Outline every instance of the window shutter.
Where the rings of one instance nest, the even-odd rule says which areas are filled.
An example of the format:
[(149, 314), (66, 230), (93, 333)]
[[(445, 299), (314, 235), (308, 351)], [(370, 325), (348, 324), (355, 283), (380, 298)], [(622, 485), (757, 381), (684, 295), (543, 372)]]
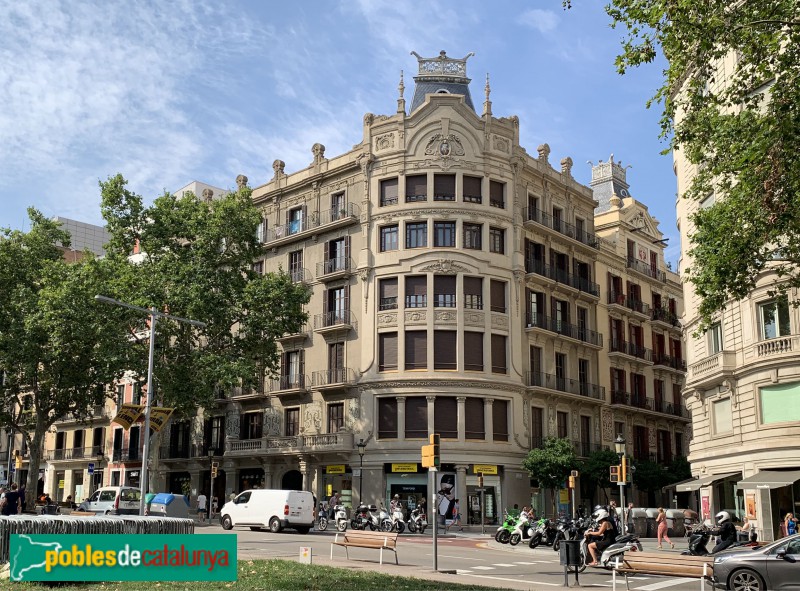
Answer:
[(384, 371), (397, 370), (397, 366), (398, 348), (397, 350), (398, 335), (395, 331), (390, 333), (379, 333), (379, 371)]
[(449, 196), (455, 194), (455, 175), (447, 174), (434, 174), (434, 196), (440, 196), (445, 195)]
[(323, 314), (326, 318), (326, 322), (327, 320), (327, 315), (329, 311), (329, 298), (330, 290), (326, 289), (323, 293)]
[(482, 197), (482, 180), (480, 177), (466, 176), (463, 177), (463, 195), (466, 197)]
[(491, 310), (495, 312), (506, 313), (506, 281), (491, 280), (490, 283), (491, 305)]
[(508, 441), (508, 401), (495, 399), (493, 403), (493, 441)]
[(422, 369), (427, 369), (427, 332), (423, 330), (421, 331), (406, 331), (405, 336), (405, 370)]
[(422, 196), (426, 196), (427, 192), (427, 175), (411, 175), (406, 177), (406, 197)]
[(349, 264), (348, 262), (350, 257), (351, 247), (351, 238), (349, 235), (344, 237), (344, 255), (345, 259), (344, 263), (346, 269)]
[(397, 400), (394, 398), (378, 398), (378, 438), (397, 438)]
[(480, 398), (467, 397), (465, 404), (465, 438), (468, 440), (481, 440), (485, 439), (484, 404), (484, 400)]
[(492, 372), (504, 374), (507, 373), (506, 350), (506, 337), (503, 335), (492, 334), (491, 337), (492, 365)]
[(392, 179), (385, 179), (381, 181), (381, 203), (392, 203), (397, 201), (398, 195), (398, 181), (397, 177)]
[(427, 276), (423, 275), (424, 276), (409, 276), (405, 278), (406, 295), (418, 296), (422, 296), (426, 295), (427, 280)]
[(482, 278), (478, 277), (464, 277), (464, 293), (467, 295), (482, 296)]
[(396, 298), (398, 293), (398, 281), (396, 277), (381, 279), (379, 284), (380, 288), (379, 289), (380, 293), (379, 296), (381, 299), (392, 298)]
[(456, 291), (456, 277), (447, 275), (434, 275), (434, 293), (438, 295), (455, 295)]
[(330, 259), (330, 247), (331, 245), (330, 241), (326, 241), (325, 243), (324, 241), (324, 251), (323, 260), (326, 264)]
[(458, 435), (457, 422), (457, 402), (455, 397), (437, 396), (435, 400), (434, 425), (435, 432), (439, 433), (442, 438), (456, 439)]
[(503, 203), (504, 199), (504, 183), (496, 181), (490, 181), (490, 200), (495, 203)]
[(484, 371), (483, 348), (484, 350), (484, 332), (464, 331), (464, 338), (465, 366), (465, 371)]
[(427, 398), (422, 396), (406, 397), (405, 410), (405, 437), (408, 439), (427, 439), (428, 433)]
[(344, 313), (348, 316), (347, 320), (349, 320), (350, 304), (350, 285), (344, 285)]
[(434, 333), (434, 370), (457, 370), (456, 346), (457, 342), (456, 335), (456, 331), (450, 331), (436, 330)]

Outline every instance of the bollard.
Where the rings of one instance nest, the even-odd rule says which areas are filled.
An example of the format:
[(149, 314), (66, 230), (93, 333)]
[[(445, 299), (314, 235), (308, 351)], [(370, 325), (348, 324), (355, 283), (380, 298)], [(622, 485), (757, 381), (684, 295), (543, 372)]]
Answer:
[(299, 563), (306, 564), (312, 564), (312, 547), (300, 547)]

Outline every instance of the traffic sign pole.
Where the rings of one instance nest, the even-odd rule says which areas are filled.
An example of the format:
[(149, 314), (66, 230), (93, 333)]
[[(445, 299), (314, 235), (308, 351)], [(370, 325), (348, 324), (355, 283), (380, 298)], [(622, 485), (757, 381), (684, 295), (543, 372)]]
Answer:
[(433, 533), (432, 537), (433, 543), (433, 549), (432, 553), (433, 559), (433, 570), (438, 572), (438, 541), (437, 537), (438, 529), (438, 509), (436, 505), (437, 496), (435, 482), (437, 469), (433, 467), (429, 469), (429, 474), (431, 494), (431, 516), (433, 523)]

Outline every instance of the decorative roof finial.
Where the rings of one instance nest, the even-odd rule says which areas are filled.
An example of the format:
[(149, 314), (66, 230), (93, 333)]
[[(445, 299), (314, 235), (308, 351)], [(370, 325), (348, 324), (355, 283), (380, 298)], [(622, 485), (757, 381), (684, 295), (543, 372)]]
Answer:
[(489, 79), (489, 75), (487, 72), (486, 76), (485, 93), (485, 99), (483, 113), (484, 116), (491, 116), (492, 114), (491, 108), (490, 93), (491, 92)]
[(399, 98), (403, 99), (404, 91), (404, 73), (402, 69), (400, 72), (400, 79), (398, 88), (399, 92)]
[(405, 99), (403, 98), (404, 92), (404, 74), (402, 69), (400, 72), (400, 79), (398, 87), (399, 97), (397, 103), (397, 113), (405, 113)]

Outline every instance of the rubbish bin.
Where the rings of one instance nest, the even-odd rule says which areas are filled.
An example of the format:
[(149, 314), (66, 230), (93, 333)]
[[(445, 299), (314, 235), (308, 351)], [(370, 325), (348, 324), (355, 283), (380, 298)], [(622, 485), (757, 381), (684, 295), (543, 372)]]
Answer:
[(685, 519), (684, 511), (679, 509), (667, 509), (666, 512), (667, 522), (670, 528), (668, 531), (668, 535), (672, 536), (683, 537), (685, 533), (684, 521)]
[(188, 518), (189, 514), (189, 506), (185, 496), (168, 493), (158, 493), (153, 498), (150, 504), (149, 515), (153, 516), (166, 517)]
[(562, 540), (560, 544), (559, 553), (560, 565), (573, 567), (577, 567), (581, 565), (582, 559), (580, 552), (581, 540)]
[(645, 536), (651, 538), (657, 537), (657, 531), (656, 518), (658, 514), (658, 508), (645, 508), (647, 528)]
[(634, 526), (634, 533), (640, 537), (647, 537), (647, 516), (644, 508), (633, 508), (631, 513)]

